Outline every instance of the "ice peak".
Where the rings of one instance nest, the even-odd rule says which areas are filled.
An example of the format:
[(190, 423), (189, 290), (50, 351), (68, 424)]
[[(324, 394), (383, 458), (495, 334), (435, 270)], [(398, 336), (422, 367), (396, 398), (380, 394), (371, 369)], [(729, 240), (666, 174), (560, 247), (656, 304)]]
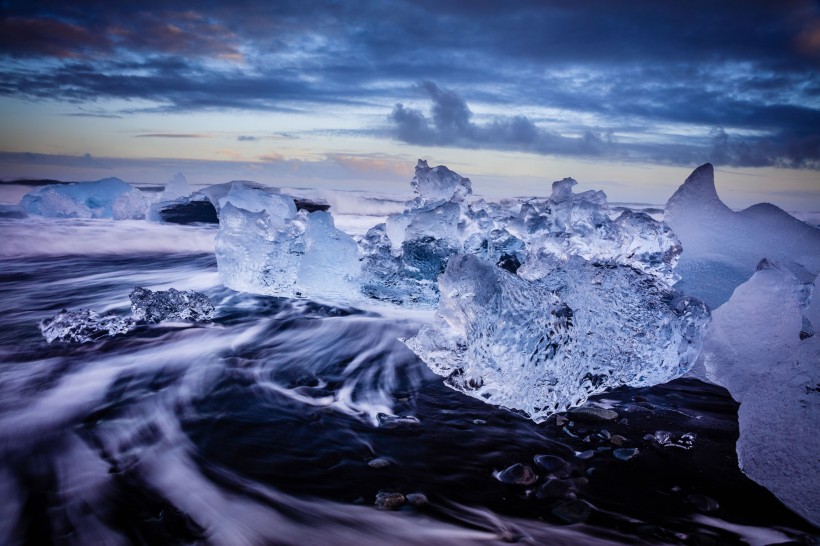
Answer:
[(787, 271), (782, 266), (775, 261), (767, 258), (763, 258), (758, 264), (755, 271), (774, 270)]
[(417, 195), (421, 205), (449, 202), (460, 203), (464, 201), (466, 197), (472, 194), (471, 181), (461, 176), (442, 165), (430, 168), (426, 160), (419, 159), (415, 171), (415, 175), (411, 182), (411, 186)]
[(554, 202), (560, 202), (568, 200), (572, 198), (572, 190), (573, 186), (577, 185), (577, 181), (569, 177), (552, 183), (552, 192), (550, 200)]

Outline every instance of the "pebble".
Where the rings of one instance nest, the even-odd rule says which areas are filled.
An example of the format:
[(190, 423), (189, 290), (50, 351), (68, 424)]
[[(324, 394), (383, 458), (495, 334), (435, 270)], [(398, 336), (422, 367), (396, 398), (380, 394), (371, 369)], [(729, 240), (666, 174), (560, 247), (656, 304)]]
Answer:
[(558, 427), (562, 427), (567, 424), (569, 420), (567, 417), (560, 415), (556, 415), (555, 420), (556, 420), (556, 424)]
[(618, 418), (618, 414), (613, 410), (592, 406), (588, 407), (581, 407), (572, 409), (568, 413), (571, 418), (580, 420), (591, 421), (613, 421)]
[(479, 425), (483, 425), (487, 424), (487, 421), (482, 419), (474, 419), (473, 422), (474, 424)]
[(537, 474), (527, 465), (517, 463), (496, 474), (496, 478), (503, 483), (519, 485), (530, 485), (534, 483), (538, 480)]
[(376, 469), (381, 469), (389, 466), (393, 463), (386, 458), (380, 457), (373, 459), (367, 463), (369, 467)]
[(554, 476), (560, 478), (569, 476), (571, 469), (570, 464), (560, 457), (552, 455), (536, 455), (534, 458), (534, 463), (540, 468)]
[(425, 505), (429, 503), (429, 501), (425, 494), (421, 493), (411, 493), (406, 496), (406, 501), (411, 505), (416, 506), (420, 506)]
[(627, 461), (631, 459), (636, 456), (639, 452), (638, 448), (618, 448), (613, 451), (613, 456), (618, 459), (623, 461)]
[(610, 442), (614, 445), (619, 447), (624, 445), (626, 443), (627, 439), (624, 437), (620, 435), (612, 435), (610, 439)]
[(402, 506), (405, 502), (405, 498), (403, 494), (395, 492), (391, 492), (379, 491), (376, 496), (375, 503), (376, 507), (382, 510), (394, 510)]
[(552, 510), (552, 514), (564, 522), (570, 524), (578, 523), (586, 521), (591, 514), (591, 509), (590, 505), (583, 501), (575, 499), (563, 502), (556, 506)]
[(581, 460), (588, 460), (593, 458), (596, 452), (593, 450), (585, 450), (587, 451), (578, 452), (576, 453), (576, 457)]
[(688, 494), (685, 498), (688, 502), (695, 506), (700, 512), (713, 512), (719, 509), (719, 503), (710, 497), (698, 494)]
[(535, 494), (538, 499), (549, 500), (562, 499), (566, 497), (573, 487), (572, 482), (554, 478), (549, 478), (540, 486), (536, 489)]

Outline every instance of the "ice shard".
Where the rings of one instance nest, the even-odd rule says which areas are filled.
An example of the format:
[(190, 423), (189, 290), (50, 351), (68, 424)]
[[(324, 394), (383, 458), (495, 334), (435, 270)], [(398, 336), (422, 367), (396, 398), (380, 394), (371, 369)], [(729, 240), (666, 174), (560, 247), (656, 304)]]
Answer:
[(673, 230), (682, 243), (683, 251), (675, 272), (681, 276), (680, 289), (707, 302), (714, 309), (729, 299), (734, 289), (751, 277), (758, 262), (764, 258), (773, 259), (787, 268), (803, 281), (811, 281), (820, 271), (820, 230), (796, 219), (778, 207), (767, 203), (758, 204), (738, 212), (731, 211), (719, 198), (715, 187), (714, 170), (710, 163), (697, 167), (667, 202), (664, 220)]
[(439, 281), (441, 297), (434, 321), (405, 343), (453, 388), (489, 403), (521, 410), (539, 423), (553, 413), (580, 405), (591, 395), (618, 385), (645, 386), (668, 381), (685, 373), (694, 362), (700, 348), (702, 327), (709, 321), (708, 309), (700, 301), (677, 294), (657, 277), (628, 266), (595, 264), (577, 256), (553, 261), (548, 277), (528, 279), (512, 274), (471, 254), (452, 257)]

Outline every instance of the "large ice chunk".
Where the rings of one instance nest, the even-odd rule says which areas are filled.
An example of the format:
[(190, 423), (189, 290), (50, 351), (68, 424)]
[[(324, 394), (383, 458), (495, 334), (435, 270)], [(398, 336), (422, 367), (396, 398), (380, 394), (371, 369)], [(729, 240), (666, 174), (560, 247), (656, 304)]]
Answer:
[(820, 271), (820, 230), (796, 219), (777, 207), (767, 203), (755, 205), (739, 212), (733, 212), (719, 198), (715, 188), (713, 167), (710, 163), (697, 168), (672, 196), (666, 204), (665, 221), (673, 230), (682, 243), (683, 253), (676, 269), (681, 278), (680, 289), (703, 300), (714, 308), (727, 301), (735, 288), (750, 278), (758, 262), (764, 258), (776, 260), (804, 281), (812, 280)]
[(107, 178), (98, 181), (48, 185), (34, 190), (23, 196), (20, 205), (30, 214), (49, 217), (66, 218), (93, 218), (144, 219), (148, 208), (148, 200), (142, 192), (117, 178)]
[(173, 288), (166, 291), (152, 291), (136, 286), (129, 296), (134, 320), (141, 322), (156, 323), (166, 320), (176, 320), (200, 322), (212, 319), (214, 311), (214, 306), (208, 297), (203, 294), (193, 291), (179, 291)]
[(439, 282), (441, 297), (434, 322), (405, 343), (435, 372), (445, 377), (447, 385), (489, 403), (522, 410), (539, 423), (552, 413), (580, 405), (591, 395), (617, 385), (644, 386), (668, 381), (685, 373), (697, 358), (703, 325), (708, 321), (708, 309), (700, 302), (669, 290), (662, 280), (627, 266), (593, 264), (576, 256), (566, 260), (554, 260), (549, 277), (530, 281), (470, 255), (452, 256)]
[(219, 272), (225, 286), (236, 290), (270, 295), (287, 296), (302, 295), (333, 298), (358, 294), (356, 284), (359, 270), (359, 252), (355, 242), (345, 233), (335, 228), (330, 214), (320, 210), (309, 213), (305, 210), (297, 210), (294, 200), (289, 196), (234, 182), (230, 190), (220, 201), (220, 217), (216, 248), (216, 254)]
[(815, 297), (809, 306), (812, 284), (803, 283), (784, 267), (769, 260), (763, 260), (751, 278), (736, 288), (730, 299), (713, 313), (713, 320), (706, 333), (703, 350), (698, 366), (706, 379), (726, 387), (740, 404), (737, 450), (740, 467), (749, 477), (769, 489), (791, 508), (816, 525), (820, 525), (820, 435), (816, 434), (820, 412), (820, 340), (817, 335), (805, 337), (805, 325), (820, 320), (820, 304)]
[(306, 225), (304, 236), (304, 251), (297, 274), (297, 290), (302, 295), (317, 295), (334, 298), (353, 298), (359, 291), (360, 256), (357, 244), (350, 236), (335, 227), (331, 214), (320, 209), (309, 213), (303, 209), (299, 214), (304, 214)]

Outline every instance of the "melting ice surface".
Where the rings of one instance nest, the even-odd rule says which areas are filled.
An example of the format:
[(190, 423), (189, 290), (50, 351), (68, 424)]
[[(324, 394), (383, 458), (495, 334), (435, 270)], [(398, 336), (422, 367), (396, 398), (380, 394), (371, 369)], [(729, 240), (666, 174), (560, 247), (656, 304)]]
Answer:
[(796, 219), (778, 207), (767, 203), (757, 204), (739, 212), (732, 211), (719, 198), (715, 188), (714, 170), (711, 164), (705, 164), (694, 171), (668, 201), (664, 219), (680, 239), (684, 250), (676, 271), (683, 278), (679, 288), (701, 299), (714, 308), (727, 301), (736, 287), (751, 277), (758, 262), (765, 257), (774, 260), (791, 270), (801, 281), (810, 282), (820, 273), (820, 230)]
[(820, 523), (820, 436), (816, 433), (820, 409), (820, 339), (811, 332), (813, 324), (820, 324), (820, 298), (812, 295), (812, 285), (801, 282), (787, 268), (768, 260), (762, 260), (752, 278), (734, 290), (729, 300), (714, 312), (714, 319), (707, 332), (704, 351), (695, 371), (710, 381), (725, 387), (740, 404), (739, 417), (740, 436), (737, 443), (739, 465), (747, 475), (773, 492), (790, 507), (811, 521)]
[(530, 281), (468, 255), (452, 257), (440, 282), (442, 295), (434, 323), (423, 326), (418, 335), (408, 341), (408, 346), (453, 388), (493, 404), (522, 410), (538, 423), (550, 415), (582, 404), (591, 395), (619, 385), (642, 386), (663, 383), (684, 374), (694, 362), (700, 349), (701, 331), (710, 316), (702, 302), (680, 295), (653, 277), (626, 266), (592, 264), (577, 256), (556, 265), (544, 279)]
[(142, 192), (117, 178), (107, 178), (100, 181), (49, 185), (31, 191), (22, 198), (21, 205), (27, 213), (40, 216), (60, 218), (93, 218), (140, 219), (145, 217), (149, 202)]

